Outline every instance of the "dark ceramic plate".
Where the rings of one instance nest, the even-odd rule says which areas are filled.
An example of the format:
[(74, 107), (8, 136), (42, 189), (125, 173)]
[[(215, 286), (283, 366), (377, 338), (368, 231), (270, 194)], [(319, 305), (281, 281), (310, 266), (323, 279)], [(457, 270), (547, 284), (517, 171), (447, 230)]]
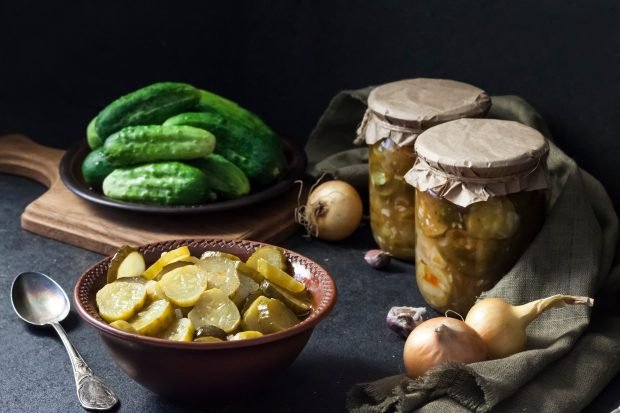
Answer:
[(60, 161), (59, 173), (66, 187), (78, 196), (91, 202), (119, 209), (150, 213), (169, 214), (185, 214), (206, 213), (229, 210), (237, 208), (250, 206), (274, 197), (285, 192), (293, 185), (294, 181), (302, 176), (306, 166), (305, 154), (286, 140), (282, 139), (283, 147), (287, 158), (288, 166), (286, 173), (275, 183), (270, 186), (254, 190), (248, 195), (232, 200), (226, 200), (194, 205), (164, 206), (141, 204), (119, 201), (108, 198), (101, 192), (92, 188), (84, 181), (81, 171), (81, 167), (83, 160), (90, 150), (85, 139), (69, 149)]

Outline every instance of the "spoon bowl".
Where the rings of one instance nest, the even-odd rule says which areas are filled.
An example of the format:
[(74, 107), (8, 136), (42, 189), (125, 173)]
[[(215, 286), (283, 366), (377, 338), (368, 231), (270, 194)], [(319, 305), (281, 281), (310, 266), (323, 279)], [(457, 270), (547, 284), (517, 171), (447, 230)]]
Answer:
[(11, 291), (11, 301), (15, 312), (22, 320), (30, 324), (40, 326), (62, 321), (69, 314), (70, 304), (68, 297), (63, 289), (52, 279), (44, 274), (37, 272), (25, 272), (20, 274), (14, 279)]
[(84, 408), (94, 410), (106, 410), (112, 407), (119, 401), (111, 390), (101, 379), (94, 375), (92, 371), (72, 344), (60, 323), (69, 314), (70, 302), (64, 290), (51, 278), (41, 272), (25, 272), (18, 275), (13, 281), (11, 289), (11, 302), (16, 315), (27, 323), (38, 326), (48, 325), (54, 328), (59, 335), (69, 355), (73, 369), (78, 398)]

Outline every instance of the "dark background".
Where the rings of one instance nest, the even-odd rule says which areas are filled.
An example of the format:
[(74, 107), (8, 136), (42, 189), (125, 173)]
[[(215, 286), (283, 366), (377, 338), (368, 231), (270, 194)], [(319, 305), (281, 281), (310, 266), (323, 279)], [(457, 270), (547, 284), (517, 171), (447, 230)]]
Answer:
[(596, 1), (392, 1), (192, 1), (157, 2), (137, 1), (5, 1), (0, 1), (0, 134), (18, 132), (49, 146), (66, 148), (83, 137), (86, 124), (106, 104), (118, 96), (150, 83), (164, 80), (185, 81), (219, 93), (257, 112), (278, 132), (302, 145), (332, 96), (339, 90), (363, 87), (410, 77), (444, 77), (472, 83), (492, 94), (518, 94), (530, 102), (547, 119), (558, 145), (605, 184), (617, 207), (620, 203), (620, 183), (615, 172), (620, 146), (620, 84), (620, 2), (614, 0)]
[[(217, 92), (259, 113), (275, 130), (302, 146), (332, 96), (341, 89), (353, 89), (411, 77), (439, 77), (465, 81), (480, 87), (492, 95), (517, 94), (529, 101), (547, 120), (557, 144), (606, 186), (618, 210), (620, 203), (620, 181), (616, 172), (620, 150), (620, 2), (616, 0), (422, 1), (418, 0), (244, 1), (52, 1), (0, 0), (0, 133), (22, 133), (43, 144), (65, 149), (84, 137), (87, 123), (102, 107), (120, 95), (153, 82), (167, 80), (187, 82)], [(618, 379), (606, 391), (605, 410), (616, 401)]]

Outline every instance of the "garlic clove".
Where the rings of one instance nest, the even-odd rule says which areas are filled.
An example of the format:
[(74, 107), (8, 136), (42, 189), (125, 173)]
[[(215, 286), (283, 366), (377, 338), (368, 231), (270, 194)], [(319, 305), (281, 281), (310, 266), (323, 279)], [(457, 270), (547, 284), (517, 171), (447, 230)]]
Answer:
[(426, 307), (421, 307), (394, 306), (389, 311), (386, 318), (386, 322), (389, 328), (394, 331), (402, 337), (407, 338), (408, 336), (415, 327), (423, 322), (423, 317), (426, 313)]
[(376, 269), (382, 269), (388, 266), (391, 260), (391, 258), (389, 254), (381, 250), (374, 249), (366, 252), (364, 258), (367, 263), (371, 266)]

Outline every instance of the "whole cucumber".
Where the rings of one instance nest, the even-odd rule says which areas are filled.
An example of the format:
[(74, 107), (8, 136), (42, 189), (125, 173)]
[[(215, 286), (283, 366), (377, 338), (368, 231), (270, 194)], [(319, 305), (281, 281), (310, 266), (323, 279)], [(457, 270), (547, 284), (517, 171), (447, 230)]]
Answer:
[(187, 112), (175, 116), (165, 121), (163, 125), (189, 125), (207, 130), (214, 134), (216, 138), (215, 152), (221, 155), (239, 167), (253, 183), (261, 185), (270, 184), (282, 174), (286, 167), (286, 163), (281, 143), (275, 135), (270, 135), (258, 132), (235, 120), (226, 118), (216, 113), (204, 112)]
[(213, 191), (223, 198), (228, 199), (237, 198), (250, 193), (250, 184), (248, 179), (242, 170), (222, 156), (215, 153), (203, 158), (188, 161), (189, 164), (198, 168), (207, 176), (210, 185)]
[(95, 188), (100, 188), (104, 178), (112, 172), (118, 165), (110, 161), (105, 155), (103, 151), (103, 147), (100, 146), (87, 154), (82, 163), (81, 168), (83, 177), (86, 183)]
[(198, 105), (198, 111), (217, 113), (225, 118), (233, 120), (263, 134), (270, 135), (276, 135), (273, 131), (259, 116), (247, 109), (242, 107), (236, 103), (212, 92), (199, 89), (200, 97)]
[(141, 163), (170, 160), (184, 160), (198, 158), (207, 156), (213, 152), (216, 143), (215, 136), (206, 130), (190, 126), (147, 125), (131, 126), (124, 128), (108, 137), (103, 146), (105, 155), (114, 163), (125, 166)]
[(98, 114), (95, 126), (97, 134), (105, 141), (111, 134), (120, 130), (127, 126), (160, 124), (168, 118), (176, 114), (190, 110), (196, 106), (200, 99), (200, 91), (189, 84), (173, 82), (160, 82), (145, 87), (120, 97), (108, 105)]
[(93, 150), (99, 148), (103, 143), (102, 139), (99, 136), (96, 131), (95, 125), (97, 117), (96, 117), (91, 120), (87, 126), (86, 134), (87, 136), (87, 142), (89, 147)]
[(206, 175), (197, 168), (180, 162), (162, 162), (145, 164), (137, 166), (117, 168), (103, 180), (103, 194), (110, 198), (123, 201), (148, 204), (167, 205), (192, 205), (214, 200), (216, 195), (211, 191)]

